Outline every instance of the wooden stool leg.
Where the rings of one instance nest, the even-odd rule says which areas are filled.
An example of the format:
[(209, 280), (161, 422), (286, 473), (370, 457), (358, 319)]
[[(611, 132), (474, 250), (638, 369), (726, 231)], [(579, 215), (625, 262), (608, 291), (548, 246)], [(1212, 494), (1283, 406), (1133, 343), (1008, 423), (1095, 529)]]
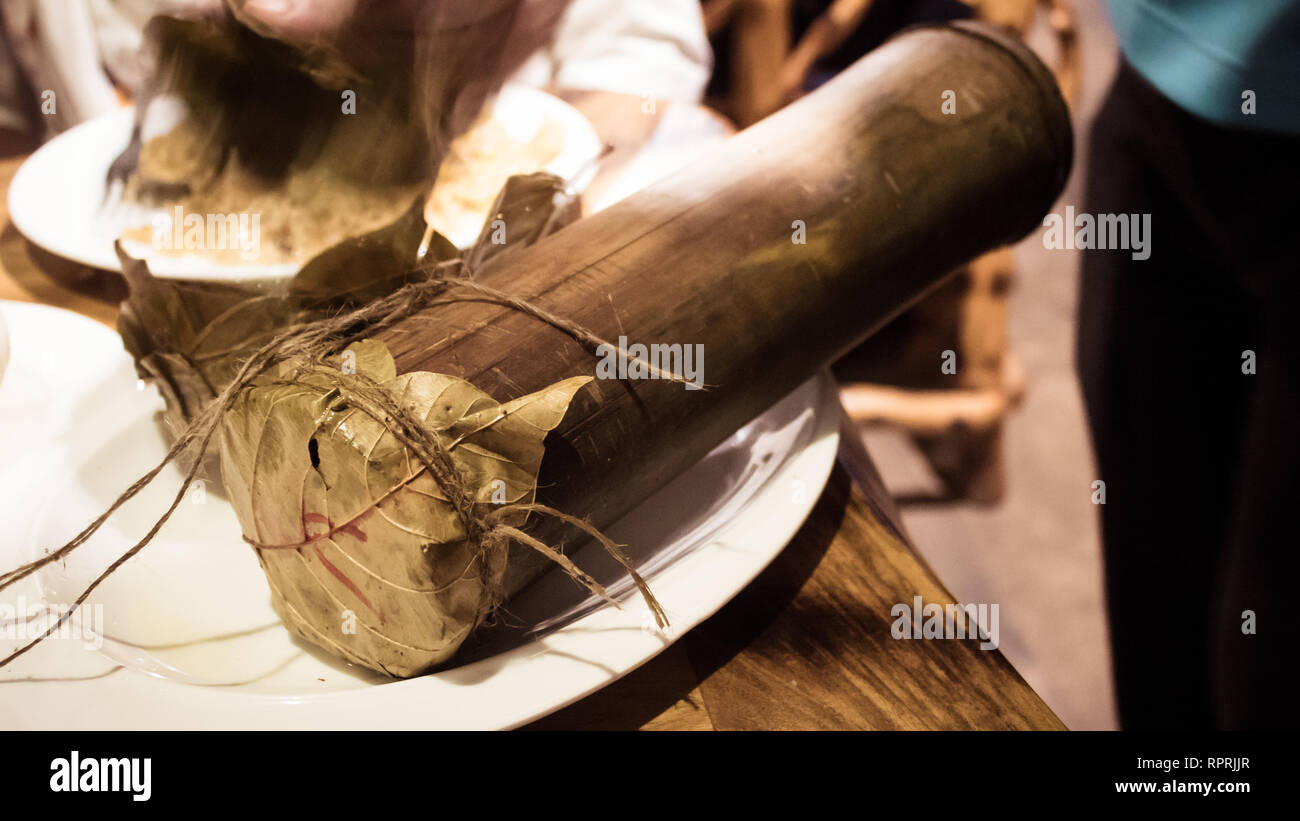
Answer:
[(936, 436), (918, 435), (914, 437), (934, 472), (942, 479), (950, 498), (968, 500), (983, 504), (992, 504), (1001, 500), (1005, 490), (1005, 471), (1002, 450), (1002, 423), (999, 421), (989, 428), (971, 429), (959, 426)]
[(1002, 439), (1003, 418), (1014, 402), (1016, 387), (1007, 385), (1007, 306), (1011, 280), (1012, 252), (1009, 246), (981, 256), (969, 264), (969, 288), (963, 300), (960, 323), (959, 383), (962, 388), (982, 392), (991, 391), (1004, 397), (1001, 410), (992, 424), (976, 429), (959, 426), (952, 431), (952, 440), (947, 446), (956, 451), (944, 457), (946, 471), (940, 471), (954, 495), (992, 504), (1001, 498), (1005, 485)]
[(735, 11), (733, 21), (733, 80), (735, 87), (735, 119), (742, 128), (779, 109), (783, 102), (779, 71), (791, 48), (792, 0), (747, 0)]

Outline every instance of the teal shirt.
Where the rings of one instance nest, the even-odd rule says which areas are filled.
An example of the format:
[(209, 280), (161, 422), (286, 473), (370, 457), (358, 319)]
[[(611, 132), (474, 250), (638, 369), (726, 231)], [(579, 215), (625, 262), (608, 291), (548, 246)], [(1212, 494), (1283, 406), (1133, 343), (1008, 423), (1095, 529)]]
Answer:
[[(1300, 0), (1106, 0), (1124, 57), (1152, 84), (1181, 107), (1212, 122), (1233, 127), (1300, 134)], [(1245, 114), (1243, 93), (1254, 91), (1255, 114)]]

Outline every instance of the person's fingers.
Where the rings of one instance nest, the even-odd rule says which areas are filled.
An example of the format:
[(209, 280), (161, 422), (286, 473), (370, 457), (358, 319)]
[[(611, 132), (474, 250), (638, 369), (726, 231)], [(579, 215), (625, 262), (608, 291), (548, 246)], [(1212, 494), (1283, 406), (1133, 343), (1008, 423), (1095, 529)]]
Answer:
[(347, 21), (357, 6), (357, 0), (244, 0), (241, 11), (248, 17), (280, 36), (291, 39), (313, 40), (336, 31)]

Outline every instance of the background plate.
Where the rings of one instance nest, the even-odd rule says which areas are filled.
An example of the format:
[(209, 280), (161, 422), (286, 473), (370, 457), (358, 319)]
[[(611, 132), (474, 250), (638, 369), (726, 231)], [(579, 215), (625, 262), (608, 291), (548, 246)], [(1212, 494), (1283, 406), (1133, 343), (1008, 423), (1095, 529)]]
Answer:
[[(129, 141), (135, 108), (126, 107), (81, 124), (52, 139), (30, 156), (16, 173), (9, 190), (8, 208), (13, 224), (29, 240), (51, 253), (95, 268), (121, 270), (112, 243), (128, 227), (151, 224), (160, 211), (127, 204), (104, 209), (106, 171)], [(576, 109), (552, 95), (527, 86), (509, 84), (491, 103), (494, 118), (502, 122), (510, 136), (523, 139), (536, 131), (544, 117), (557, 122), (565, 134), (561, 152), (544, 169), (569, 180), (580, 190), (592, 160), (600, 154), (601, 143), (590, 123)], [(222, 265), (198, 256), (160, 256), (150, 259), (151, 272), (161, 277), (256, 282), (292, 276), (299, 267), (295, 264), (267, 265)], [(472, 235), (449, 236), (458, 247), (469, 247), (477, 237), (477, 228)]]

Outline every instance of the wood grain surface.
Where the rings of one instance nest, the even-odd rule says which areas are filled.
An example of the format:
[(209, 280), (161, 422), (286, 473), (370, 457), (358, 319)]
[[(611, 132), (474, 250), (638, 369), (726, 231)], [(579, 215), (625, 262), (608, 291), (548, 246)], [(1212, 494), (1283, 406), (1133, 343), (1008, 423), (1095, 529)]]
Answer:
[(776, 560), (729, 604), (646, 665), (590, 697), (528, 726), (532, 729), (705, 729), (738, 730), (805, 729), (1065, 729), (1063, 725), (998, 650), (981, 650), (973, 640), (903, 640), (892, 638), (890, 608), (920, 595), (927, 604), (955, 601), (881, 510), (891, 503), (866, 495), (881, 487), (873, 471), (859, 483), (850, 475), (863, 467), (854, 436), (843, 449), (825, 490), (808, 520)]
[(16, 171), (26, 157), (19, 155), (0, 159), (0, 189), (3, 193), (0, 210), (0, 299), (48, 304), (76, 311), (111, 326), (115, 325), (119, 303), (126, 295), (125, 283), (120, 274), (93, 269), (50, 254), (26, 241), (10, 221), (8, 209), (8, 189)]

